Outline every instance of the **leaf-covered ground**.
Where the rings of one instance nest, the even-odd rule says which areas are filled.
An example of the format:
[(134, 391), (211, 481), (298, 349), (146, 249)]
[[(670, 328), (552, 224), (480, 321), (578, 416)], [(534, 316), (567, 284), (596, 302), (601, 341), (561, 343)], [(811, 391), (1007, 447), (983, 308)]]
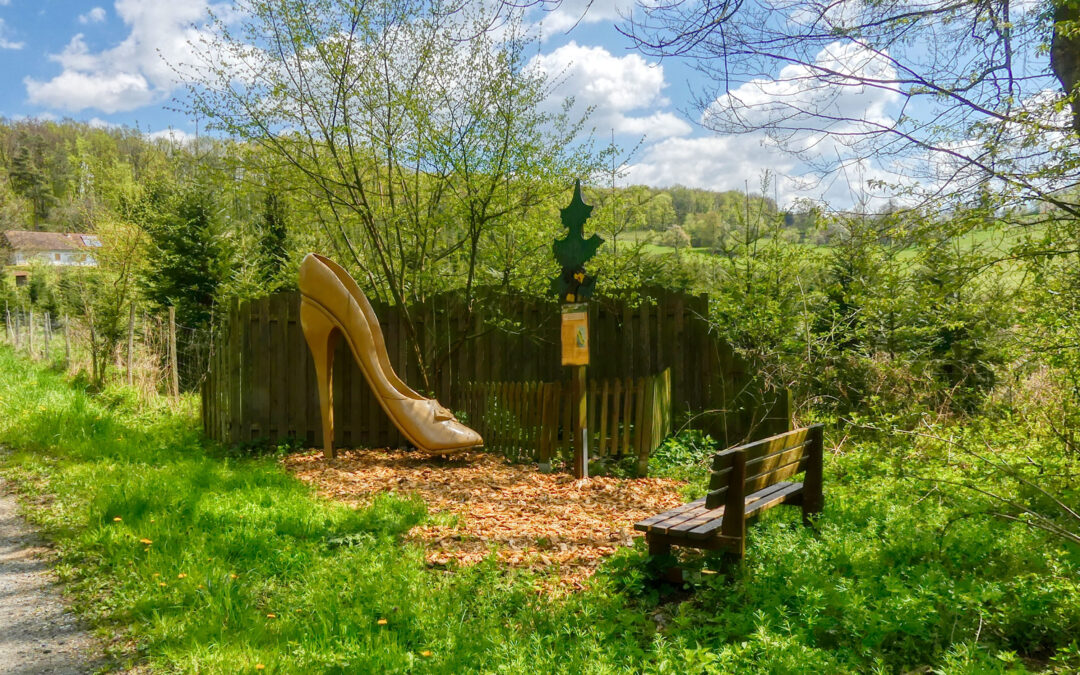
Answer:
[(282, 462), (303, 481), (316, 485), (318, 494), (356, 506), (368, 505), (376, 495), (386, 492), (417, 495), (422, 499), (432, 517), (409, 532), (412, 539), (425, 545), (427, 563), (436, 566), (475, 564), (493, 554), (499, 562), (548, 574), (558, 590), (579, 590), (604, 559), (621, 547), (631, 547), (636, 536), (632, 523), (682, 504), (681, 481), (658, 478), (630, 479), (604, 477), (576, 480), (567, 473), (540, 473), (534, 464), (513, 464), (494, 454), (473, 453), (455, 460), (439, 460), (404, 451), (386, 450), (345, 450), (334, 460), (326, 461), (320, 451), (287, 456)]

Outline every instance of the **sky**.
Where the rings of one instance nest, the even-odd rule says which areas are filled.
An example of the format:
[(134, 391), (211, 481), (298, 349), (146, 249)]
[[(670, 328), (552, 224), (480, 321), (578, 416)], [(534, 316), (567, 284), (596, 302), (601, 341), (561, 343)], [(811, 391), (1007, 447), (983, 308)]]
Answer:
[[(633, 0), (565, 0), (555, 11), (532, 15), (540, 35), (531, 64), (559, 76), (559, 95), (574, 95), (579, 109), (595, 106), (590, 123), (602, 145), (612, 138), (629, 152), (634, 147), (623, 182), (664, 187), (678, 184), (717, 190), (757, 188), (765, 170), (778, 177), (771, 191), (785, 204), (801, 197), (850, 204), (854, 187), (868, 177), (836, 176), (825, 182), (805, 181), (808, 167), (769, 143), (763, 134), (719, 135), (700, 126), (701, 113), (692, 109), (691, 96), (702, 83), (688, 65), (672, 59), (661, 63), (638, 54), (616, 29), (621, 11), (629, 10)], [(118, 0), (98, 3), (67, 0), (0, 0), (0, 117), (70, 118), (95, 124), (133, 126), (152, 136), (170, 135), (181, 140), (197, 133), (196, 123), (175, 110), (174, 98), (183, 92), (169, 63), (181, 62), (206, 15), (208, 0)], [(845, 105), (868, 110), (883, 109), (891, 103), (880, 94), (852, 93)]]

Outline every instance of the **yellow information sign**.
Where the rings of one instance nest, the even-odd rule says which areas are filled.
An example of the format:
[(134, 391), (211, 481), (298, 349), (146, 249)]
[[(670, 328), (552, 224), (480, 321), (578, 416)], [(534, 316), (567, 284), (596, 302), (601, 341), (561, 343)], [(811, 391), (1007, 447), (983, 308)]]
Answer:
[(588, 365), (589, 361), (588, 326), (588, 313), (585, 305), (580, 303), (563, 305), (563, 309), (561, 329), (562, 355), (562, 365)]

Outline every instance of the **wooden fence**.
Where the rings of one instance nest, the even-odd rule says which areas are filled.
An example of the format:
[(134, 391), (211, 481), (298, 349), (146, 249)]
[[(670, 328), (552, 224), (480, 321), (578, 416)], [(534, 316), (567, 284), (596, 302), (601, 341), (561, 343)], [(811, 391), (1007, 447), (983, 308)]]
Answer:
[[(710, 332), (707, 297), (646, 289), (638, 303), (598, 299), (590, 302), (590, 380), (602, 391), (605, 380), (611, 393), (617, 380), (623, 393), (629, 383), (670, 370), (671, 417), (677, 421), (694, 414), (693, 423), (726, 444), (788, 430), (790, 417), (787, 393), (765, 389), (726, 344)], [(417, 338), (410, 337), (409, 323), (400, 308), (372, 301), (386, 338), (389, 359), (396, 372), (416, 390), (432, 394), (452, 410), (468, 410), (467, 395), (471, 383), (565, 382), (567, 375), (559, 360), (559, 314), (556, 302), (480, 292), (470, 310), (457, 294), (444, 294), (409, 309)], [(207, 436), (230, 444), (261, 441), (280, 442), (291, 437), (311, 447), (322, 434), (313, 363), (299, 324), (299, 293), (285, 292), (250, 301), (231, 303), (212, 340), (209, 372), (203, 386), (203, 421)], [(335, 359), (334, 386), (336, 442), (339, 446), (398, 446), (406, 443), (373, 398), (344, 341), (340, 341)], [(469, 421), (482, 427), (487, 423), (474, 408)], [(430, 373), (426, 386), (421, 372)]]
[[(554, 382), (517, 382), (471, 383), (465, 387), (464, 408), (467, 418), (484, 437), (486, 447), (502, 452), (516, 459), (531, 458), (547, 464), (559, 456), (568, 461), (572, 456), (572, 387), (570, 381)], [(587, 386), (589, 447), (590, 458), (634, 456), (639, 475), (644, 475), (649, 455), (671, 431), (671, 373), (669, 369), (658, 375), (625, 380), (618, 378), (589, 382)]]

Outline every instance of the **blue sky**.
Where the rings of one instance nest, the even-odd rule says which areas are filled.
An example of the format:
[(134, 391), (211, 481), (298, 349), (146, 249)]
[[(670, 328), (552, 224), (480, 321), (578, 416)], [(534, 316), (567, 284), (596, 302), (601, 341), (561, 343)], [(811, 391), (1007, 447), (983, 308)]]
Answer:
[[(614, 29), (620, 12), (632, 6), (630, 0), (564, 0), (556, 11), (544, 15), (534, 64), (563, 77), (562, 94), (574, 94), (580, 106), (596, 106), (591, 122), (603, 143), (614, 133), (618, 143), (629, 149), (644, 140), (633, 157), (626, 181), (666, 187), (675, 183), (720, 190), (756, 187), (765, 169), (779, 176), (777, 191), (783, 203), (799, 196), (824, 197), (834, 202), (849, 202), (851, 193), (844, 176), (800, 191), (797, 186), (806, 168), (759, 135), (719, 136), (698, 126), (695, 112), (687, 110), (696, 75), (686, 64), (671, 60), (658, 63), (629, 50), (629, 41)], [(180, 62), (187, 51), (187, 42), (205, 15), (207, 0), (119, 0), (99, 3), (64, 0), (0, 0), (0, 116), (63, 118), (106, 124), (136, 126), (150, 135), (173, 132), (181, 137), (195, 133), (195, 123), (167, 107), (180, 90), (167, 61)], [(851, 106), (884, 110), (891, 103), (879, 94), (855, 94), (847, 99)], [(853, 183), (873, 176), (856, 176)]]

